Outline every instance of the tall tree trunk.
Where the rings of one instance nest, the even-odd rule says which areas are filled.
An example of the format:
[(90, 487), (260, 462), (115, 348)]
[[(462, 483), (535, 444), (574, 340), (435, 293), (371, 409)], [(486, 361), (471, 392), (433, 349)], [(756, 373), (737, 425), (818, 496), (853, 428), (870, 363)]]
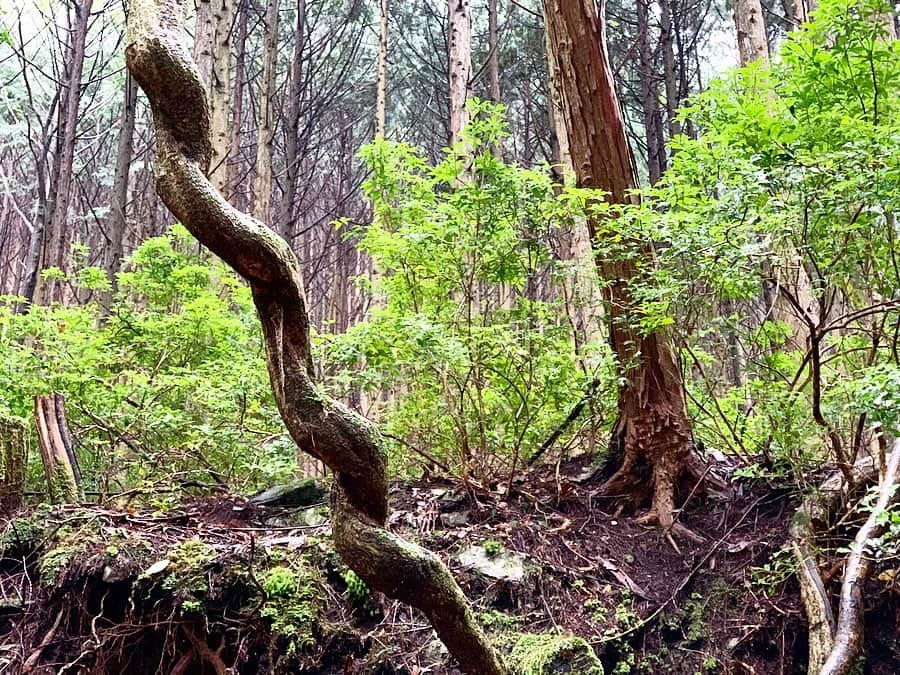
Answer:
[(238, 272), (249, 284), (263, 330), (268, 368), (277, 405), (287, 428), (300, 449), (328, 464), (335, 476), (332, 498), (332, 526), (336, 549), (348, 565), (371, 587), (423, 610), (463, 671), (472, 675), (504, 675), (508, 672), (477, 624), (462, 592), (438, 556), (396, 536), (387, 529), (388, 505), (387, 456), (382, 438), (373, 424), (324, 395), (314, 382), (309, 330), (310, 324), (299, 261), (287, 243), (258, 221), (233, 208), (204, 176), (212, 155), (209, 114), (204, 89), (183, 41), (183, 14), (178, 0), (133, 0), (126, 39), (126, 63), (150, 100), (157, 140), (157, 192), (178, 220), (202, 243)]
[(213, 56), (216, 28), (213, 7), (215, 0), (195, 0), (195, 18), (193, 52), (193, 59), (196, 64), (200, 77), (210, 95), (213, 75)]
[(295, 39), (291, 69), (288, 105), (284, 120), (285, 130), (285, 179), (279, 211), (275, 225), (277, 232), (290, 243), (292, 242), (293, 226), (293, 211), (299, 171), (299, 124), (304, 86), (303, 59), (306, 36), (306, 0), (298, 0), (297, 7)]
[(275, 129), (275, 82), (277, 66), (278, 34), (278, 19), (279, 5), (278, 0), (268, 0), (266, 6), (263, 69), (259, 96), (256, 171), (254, 183), (254, 202), (253, 213), (256, 218), (264, 222), (269, 222), (269, 211), (272, 188), (272, 164)]
[(214, 186), (222, 193), (226, 193), (227, 183), (228, 150), (230, 144), (229, 127), (231, 92), (232, 30), (235, 11), (235, 0), (212, 0), (215, 29), (213, 44), (210, 108), (212, 150), (213, 154), (210, 169), (210, 178)]
[(799, 27), (810, 20), (812, 12), (817, 8), (817, 4), (816, 0), (794, 0), (794, 28)]
[(376, 107), (375, 138), (384, 138), (386, 131), (387, 91), (388, 38), (389, 34), (389, 0), (380, 0), (379, 27), (379, 53), (377, 65), (376, 88)]
[[(578, 219), (573, 224), (572, 229), (568, 234), (562, 258), (577, 261), (571, 286), (566, 292), (572, 299), (573, 307), (568, 311), (575, 319), (576, 325), (574, 329), (577, 350), (580, 331), (587, 343), (600, 336), (600, 322), (597, 314), (592, 308), (601, 295), (596, 270), (586, 271), (587, 266), (593, 267), (594, 256), (589, 229), (586, 220)], [(565, 119), (566, 111), (563, 100), (564, 92), (561, 86), (550, 30), (545, 30), (545, 47), (547, 59), (550, 115), (554, 136), (557, 167), (556, 179), (562, 183), (563, 177), (562, 172), (570, 172), (574, 170)], [(550, 25), (545, 15), (545, 26)]]
[(115, 285), (115, 275), (120, 269), (124, 251), (124, 238), (127, 225), (126, 213), (128, 198), (129, 176), (133, 151), (137, 88), (130, 73), (126, 72), (124, 99), (121, 117), (110, 213), (107, 222), (107, 245), (104, 258), (104, 268)]
[(448, 64), (450, 103), (450, 144), (454, 144), (460, 139), (460, 135), (468, 120), (465, 104), (471, 95), (471, 9), (470, 0), (449, 0), (449, 57)]
[(228, 183), (229, 187), (227, 196), (232, 203), (240, 209), (244, 203), (240, 188), (241, 181), (242, 165), (240, 152), (242, 124), (244, 84), (246, 65), (246, 43), (249, 8), (250, 0), (240, 0), (238, 10), (237, 25), (235, 71), (228, 168)]
[(768, 59), (768, 47), (763, 10), (760, 0), (732, 0), (734, 20), (736, 29), (739, 55), (741, 65), (747, 65), (755, 61)]
[(488, 46), (489, 50), (487, 67), (489, 76), (491, 100), (495, 103), (501, 103), (499, 51), (498, 10), (498, 0), (488, 0)]
[[(622, 465), (604, 486), (609, 493), (629, 496), (637, 503), (642, 503), (651, 492), (639, 469), (645, 463), (651, 469), (652, 509), (644, 520), (657, 522), (666, 529), (673, 527), (677, 482), (686, 469), (702, 476), (699, 460), (692, 452), (691, 434), (678, 362), (668, 336), (660, 331), (645, 334), (635, 326), (631, 284), (638, 274), (638, 266), (654, 265), (654, 252), (651, 243), (633, 242), (642, 259), (597, 258), (599, 270), (606, 283), (606, 295), (611, 343), (621, 368), (621, 384), (618, 394), (618, 416), (611, 444), (622, 456)], [(560, 85), (569, 143), (575, 172), (581, 187), (603, 189), (610, 205), (629, 205), (639, 199), (631, 192), (639, 186), (605, 46), (605, 19), (592, 0), (544, 0), (545, 14)], [(587, 222), (594, 239), (604, 224), (592, 218)]]
[(650, 183), (654, 184), (660, 179), (665, 162), (664, 155), (664, 139), (661, 135), (658, 121), (660, 110), (658, 83), (654, 66), (653, 51), (650, 46), (650, 26), (648, 18), (648, 0), (636, 0), (637, 40), (640, 68), (640, 81), (641, 101), (647, 146), (647, 164)]
[(19, 295), (24, 298), (24, 302), (20, 303), (16, 309), (17, 313), (26, 313), (31, 305), (35, 301), (47, 224), (47, 195), (46, 186), (45, 161), (39, 161), (37, 168), (37, 188), (38, 192), (36, 216), (34, 222), (27, 249), (22, 280), (19, 290)]
[[(39, 267), (54, 267), (65, 268), (69, 234), (67, 224), (72, 188), (74, 154), (77, 136), (78, 113), (81, 95), (81, 84), (85, 55), (86, 40), (92, 0), (75, 1), (73, 5), (74, 19), (70, 26), (65, 73), (63, 103), (61, 107), (61, 129), (57, 144), (58, 152), (54, 169), (55, 179), (52, 186), (53, 196), (53, 206), (43, 238), (43, 253)], [(37, 287), (34, 294), (36, 303), (41, 304), (61, 299), (61, 290), (58, 281), (48, 281), (45, 285), (37, 276)]]
[(671, 5), (670, 0), (659, 0), (660, 8), (660, 47), (662, 51), (666, 101), (667, 122), (670, 138), (676, 136), (681, 133), (681, 125), (676, 115), (679, 104), (679, 80), (675, 65), (674, 36)]

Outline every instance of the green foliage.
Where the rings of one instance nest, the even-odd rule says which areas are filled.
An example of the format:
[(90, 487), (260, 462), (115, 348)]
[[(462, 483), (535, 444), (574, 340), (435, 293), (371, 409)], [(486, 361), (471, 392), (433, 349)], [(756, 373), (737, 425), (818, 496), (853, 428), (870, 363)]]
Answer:
[(351, 569), (347, 569), (341, 572), (341, 577), (346, 585), (346, 596), (354, 608), (364, 615), (371, 616), (377, 615), (379, 608), (373, 597), (369, 588), (363, 580)]
[[(700, 133), (696, 138), (678, 137), (669, 170), (657, 186), (646, 190), (643, 205), (625, 211), (612, 227), (636, 241), (660, 241), (657, 269), (644, 271), (635, 293), (649, 326), (670, 325), (683, 349), (691, 414), (696, 418), (695, 435), (706, 446), (727, 449), (748, 457), (762, 454), (774, 474), (798, 477), (825, 457), (822, 446), (833, 448), (835, 435), (849, 453), (860, 444), (853, 434), (862, 411), (881, 426), (893, 424), (887, 411), (893, 386), (889, 371), (897, 366), (896, 327), (900, 321), (897, 212), (900, 196), (900, 43), (884, 39), (883, 16), (890, 6), (880, 0), (831, 0), (823, 2), (813, 21), (784, 39), (780, 59), (741, 68), (714, 83), (682, 113)], [(822, 356), (820, 365), (812, 357), (812, 348)]]
[(538, 279), (545, 278), (553, 285), (561, 284), (570, 270), (556, 262), (548, 243), (552, 234), (583, 214), (583, 205), (569, 191), (559, 196), (547, 172), (526, 170), (500, 161), (491, 150), (505, 133), (498, 108), (476, 101), (462, 144), (433, 166), (409, 145), (377, 140), (362, 153), (372, 173), (364, 186), (376, 214), (372, 225), (351, 233), (371, 256), (379, 273), (371, 285), (377, 305), (370, 319), (340, 336), (324, 336), (330, 371), (344, 374), (332, 380), (332, 387), (360, 388), (375, 396), (386, 391), (392, 394), (383, 415), (388, 433), (400, 440), (400, 446), (413, 445), (460, 471), (490, 476), (529, 455), (580, 397), (588, 378), (578, 361), (587, 358), (588, 369), (609, 375), (609, 360), (602, 346), (581, 354), (574, 353), (572, 329), (560, 302), (537, 297)]
[(483, 546), (486, 554), (490, 557), (498, 555), (504, 551), (504, 547), (502, 543), (498, 541), (494, 540), (488, 540), (484, 542)]
[(750, 568), (752, 582), (760, 587), (768, 596), (773, 596), (785, 581), (793, 576), (796, 572), (796, 559), (789, 547), (777, 550), (764, 565)]
[(215, 549), (198, 538), (192, 538), (181, 542), (166, 553), (166, 558), (169, 562), (162, 585), (164, 589), (171, 591), (184, 602), (199, 602), (205, 598), (209, 590), (206, 566), (217, 557)]
[[(117, 281), (117, 291), (105, 307), (109, 282), (100, 270), (82, 267), (68, 282), (92, 299), (80, 306), (32, 307), (27, 315), (14, 314), (15, 298), (0, 299), (0, 410), (30, 417), (33, 395), (55, 391), (64, 393), (87, 489), (103, 492), (137, 488), (154, 495), (157, 488), (170, 489), (188, 481), (227, 485), (233, 489), (248, 490), (292, 477), (295, 465), (295, 447), (285, 436), (270, 390), (259, 330), (248, 289), (222, 263), (201, 252), (185, 229), (176, 226), (166, 235), (147, 240), (127, 262)], [(167, 491), (153, 497), (161, 508), (178, 495)]]

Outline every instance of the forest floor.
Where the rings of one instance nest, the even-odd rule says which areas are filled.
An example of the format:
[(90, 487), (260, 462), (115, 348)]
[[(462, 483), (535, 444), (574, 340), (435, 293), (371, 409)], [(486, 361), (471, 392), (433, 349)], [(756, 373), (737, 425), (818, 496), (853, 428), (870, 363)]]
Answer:
[[(325, 503), (295, 508), (253, 506), (240, 497), (187, 501), (161, 512), (81, 506), (28, 509), (4, 524), (0, 568), (0, 673), (262, 673), (439, 675), (457, 673), (425, 620), (405, 606), (370, 593), (340, 562), (331, 547)], [(507, 651), (521, 633), (570, 634), (587, 640), (608, 673), (804, 673), (806, 660), (806, 627), (790, 556), (782, 552), (796, 504), (791, 495), (770, 485), (740, 488), (729, 502), (694, 495), (679, 519), (703, 541), (668, 540), (657, 530), (639, 526), (633, 517), (617, 515), (580, 464), (532, 473), (509, 493), (471, 490), (443, 481), (399, 482), (392, 487), (392, 527), (403, 535), (436, 551), (453, 570), (487, 631)], [(900, 673), (900, 590), (889, 588), (890, 575), (875, 569), (867, 609), (865, 673)], [(832, 591), (839, 587), (840, 568), (824, 573)], [(579, 672), (578, 668), (559, 665), (545, 672)]]

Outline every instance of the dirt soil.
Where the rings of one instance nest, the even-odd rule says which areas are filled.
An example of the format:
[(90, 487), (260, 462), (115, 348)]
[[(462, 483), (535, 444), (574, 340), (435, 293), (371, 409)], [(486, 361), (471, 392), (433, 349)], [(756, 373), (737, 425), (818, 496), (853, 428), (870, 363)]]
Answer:
[[(450, 675), (458, 672), (423, 617), (403, 605), (370, 593), (333, 554), (325, 505), (291, 509), (253, 507), (240, 498), (190, 500), (164, 513), (87, 506), (26, 510), (3, 523), (3, 558), (0, 562), (0, 673), (257, 673)], [(613, 510), (584, 466), (574, 463), (529, 474), (509, 491), (476, 489), (442, 481), (403, 482), (392, 486), (392, 526), (403, 535), (437, 551), (451, 567), (485, 627), (503, 649), (510, 649), (519, 633), (555, 632), (583, 637), (593, 648), (608, 673), (806, 673), (806, 626), (788, 556), (781, 552), (796, 504), (788, 494), (768, 484), (739, 488), (728, 501), (693, 495), (678, 520), (698, 537), (670, 539)], [(867, 610), (867, 654), (861, 673), (900, 673), (900, 594), (881, 570), (873, 573)], [(462, 563), (459, 554), (479, 545), (488, 558), (522, 563), (522, 579), (490, 576)], [(839, 587), (839, 570), (831, 586)]]

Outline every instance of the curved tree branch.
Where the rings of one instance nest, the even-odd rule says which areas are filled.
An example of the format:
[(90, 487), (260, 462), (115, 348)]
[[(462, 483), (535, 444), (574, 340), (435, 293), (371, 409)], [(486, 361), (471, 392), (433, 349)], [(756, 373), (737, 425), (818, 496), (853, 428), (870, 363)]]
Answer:
[(200, 242), (220, 257), (249, 283), (264, 335), (269, 374), (281, 416), (298, 447), (328, 465), (336, 476), (332, 499), (334, 540), (341, 557), (369, 586), (423, 610), (464, 672), (474, 675), (505, 675), (507, 670), (476, 623), (460, 588), (437, 556), (387, 531), (388, 493), (387, 464), (381, 435), (371, 423), (341, 404), (321, 394), (314, 383), (309, 338), (309, 322), (299, 262), (287, 243), (262, 223), (232, 207), (205, 177), (211, 156), (209, 111), (204, 89), (184, 37), (185, 20), (180, 0), (134, 0), (131, 5), (126, 44), (126, 64), (150, 100), (157, 140), (157, 190), (169, 209)]
[(878, 499), (868, 518), (855, 537), (845, 568), (840, 597), (840, 603), (833, 646), (819, 675), (846, 675), (852, 671), (863, 646), (863, 607), (862, 586), (868, 574), (869, 562), (866, 549), (882, 528), (879, 522), (879, 515), (885, 511), (894, 495), (896, 482), (900, 471), (900, 439), (894, 443), (878, 492)]

